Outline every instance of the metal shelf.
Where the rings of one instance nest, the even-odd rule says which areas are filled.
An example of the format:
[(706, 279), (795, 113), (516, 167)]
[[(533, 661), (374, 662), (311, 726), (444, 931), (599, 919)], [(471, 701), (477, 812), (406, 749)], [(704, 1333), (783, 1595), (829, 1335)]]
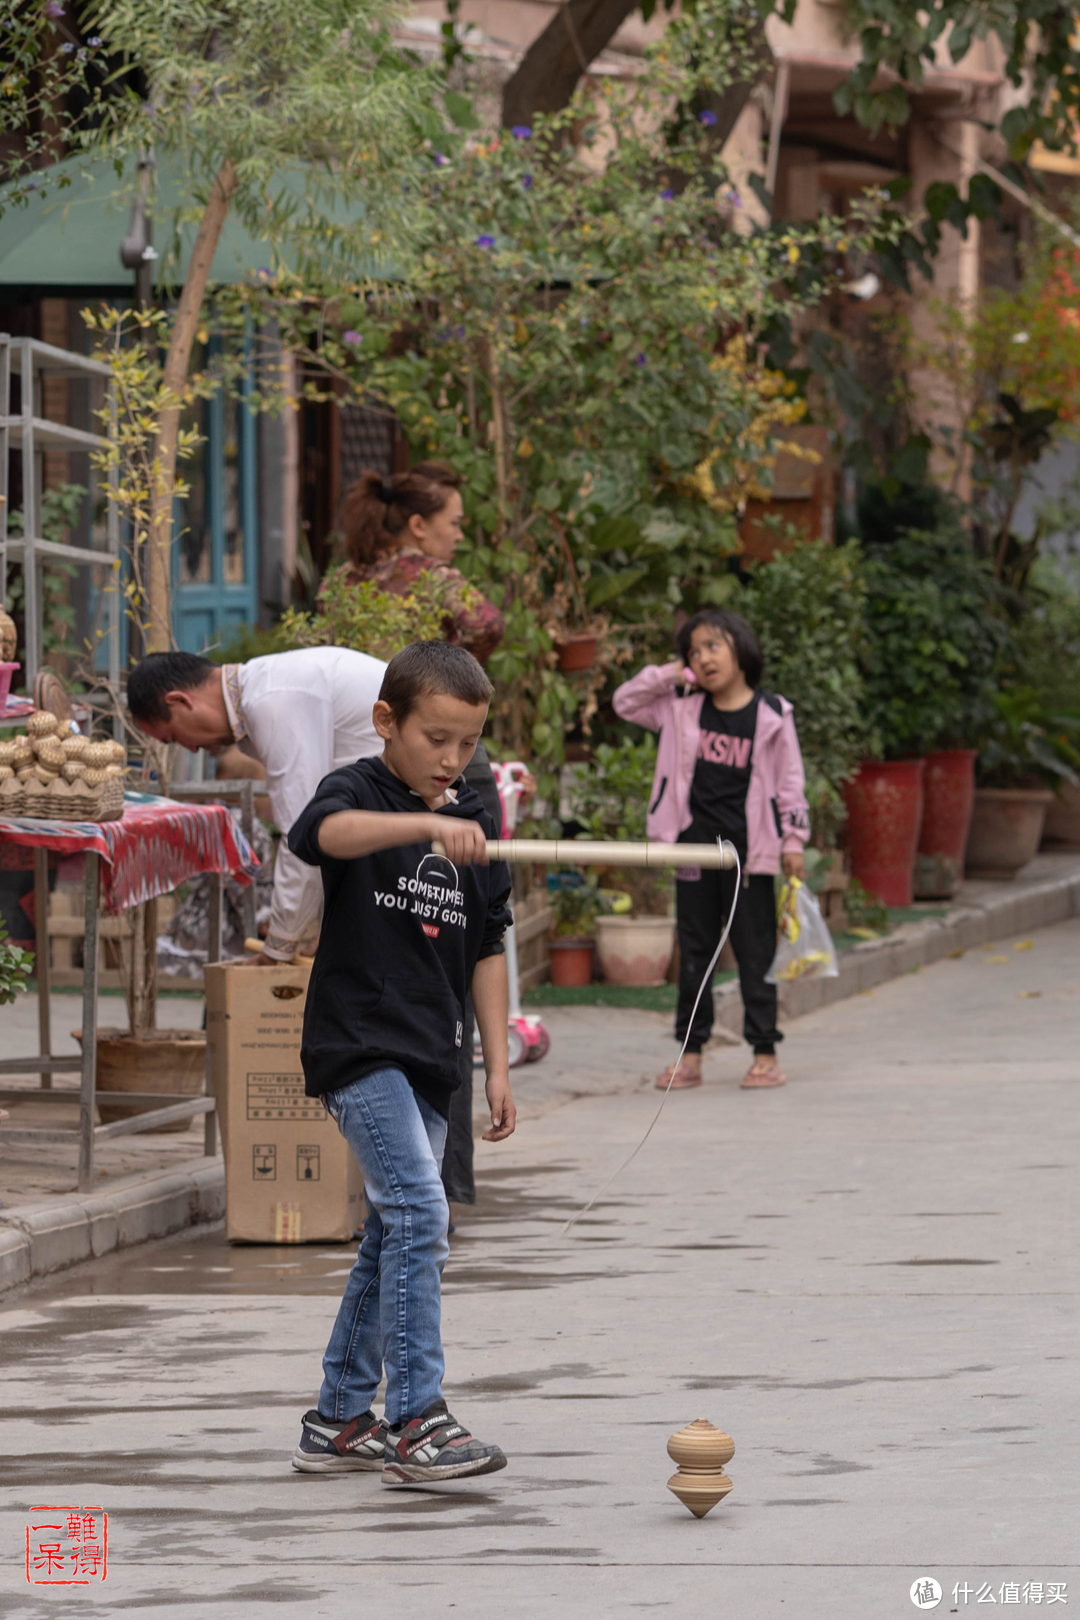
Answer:
[[(6, 589), (8, 557), (18, 558), (23, 564), (25, 591), (25, 683), (30, 691), (42, 662), (43, 628), (43, 594), (41, 568), (52, 559), (82, 565), (114, 567), (120, 558), (119, 516), (114, 500), (107, 503), (105, 548), (74, 546), (46, 540), (39, 534), (43, 474), (41, 459), (44, 452), (86, 453), (108, 448), (109, 437), (53, 421), (40, 414), (42, 378), (104, 379), (110, 408), (114, 399), (111, 369), (102, 362), (29, 338), (15, 338), (0, 332), (0, 602)], [(115, 691), (119, 681), (120, 590), (114, 589), (105, 593), (108, 678)], [(11, 453), (22, 457), (23, 535), (8, 539), (8, 472)], [(11, 375), (21, 380), (21, 412), (11, 414)], [(108, 474), (109, 484), (116, 489), (115, 469)]]
[[(117, 559), (113, 553), (102, 548), (71, 546), (34, 537), (31, 542), (34, 553), (63, 560), (102, 566), (112, 566)], [(22, 536), (6, 540), (8, 554), (22, 558), (27, 548), (27, 542)]]
[(110, 378), (111, 370), (105, 363), (61, 349), (37, 339), (11, 340), (0, 333), (0, 339), (12, 343), (11, 369), (14, 373), (22, 375), (28, 354), (31, 362), (40, 371), (48, 371), (54, 376), (80, 377), (90, 374)]
[[(67, 450), (98, 450), (107, 448), (109, 440), (100, 435), (36, 417), (30, 419), (29, 430), (38, 444), (45, 448)], [(6, 429), (9, 435), (9, 443), (22, 445), (24, 435), (29, 429), (23, 416), (8, 416), (0, 420), (0, 430)]]

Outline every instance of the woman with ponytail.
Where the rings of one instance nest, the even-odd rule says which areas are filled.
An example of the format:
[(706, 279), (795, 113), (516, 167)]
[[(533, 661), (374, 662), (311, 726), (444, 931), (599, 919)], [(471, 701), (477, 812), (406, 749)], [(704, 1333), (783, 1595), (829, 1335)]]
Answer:
[[(407, 596), (421, 576), (429, 575), (440, 582), (445, 610), (444, 639), (466, 649), (483, 665), (505, 634), (504, 616), (451, 563), (462, 534), (463, 506), (458, 475), (443, 463), (425, 462), (385, 480), (375, 472), (365, 470), (346, 492), (341, 513), (349, 569), (345, 582), (373, 581), (380, 590)], [(471, 1003), (467, 1003), (461, 1062), (461, 1085), (453, 1094), (441, 1173), (448, 1200), (474, 1205), (472, 1098), (473, 1024)], [(498, 829), (502, 828), (502, 807), (486, 751), (480, 742), (464, 775), (479, 796)]]
[(377, 473), (365, 470), (346, 492), (342, 512), (342, 525), (350, 568), (345, 581), (372, 581), (382, 590), (406, 596), (420, 576), (426, 574), (441, 584), (446, 611), (444, 635), (447, 642), (463, 646), (483, 665), (503, 637), (505, 626), (502, 614), (451, 563), (462, 534), (463, 505), (458, 474), (440, 462), (425, 462), (385, 480)]

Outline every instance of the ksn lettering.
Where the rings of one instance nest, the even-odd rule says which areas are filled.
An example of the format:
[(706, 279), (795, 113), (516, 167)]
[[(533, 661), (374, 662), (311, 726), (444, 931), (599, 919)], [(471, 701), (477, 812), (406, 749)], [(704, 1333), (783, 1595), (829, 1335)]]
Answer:
[(698, 758), (708, 762), (744, 769), (749, 765), (753, 739), (736, 737), (704, 730), (700, 734)]

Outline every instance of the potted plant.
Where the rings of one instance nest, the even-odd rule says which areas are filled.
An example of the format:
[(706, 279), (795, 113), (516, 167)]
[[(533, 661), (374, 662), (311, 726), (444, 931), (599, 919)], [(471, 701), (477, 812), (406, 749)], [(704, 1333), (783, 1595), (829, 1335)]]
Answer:
[(592, 981), (594, 939), (596, 931), (596, 919), (604, 903), (595, 883), (583, 882), (577, 884), (562, 882), (551, 896), (552, 923), (549, 945), (552, 984), (562, 987), (578, 987), (587, 985)]
[(1032, 859), (1038, 849), (1047, 811), (1053, 800), (1053, 789), (1064, 783), (1077, 787), (1080, 755), (1074, 741), (1078, 723), (1076, 716), (1047, 714), (1038, 691), (1024, 685), (994, 695), (995, 718), (978, 756), (974, 815), (967, 850), (967, 876), (1009, 880)]
[(853, 874), (888, 905), (909, 905), (914, 897), (949, 897), (959, 884), (973, 803), (975, 750), (964, 746), (991, 716), (993, 669), (1006, 632), (992, 612), (996, 590), (987, 567), (972, 554), (955, 506), (941, 497), (927, 508), (936, 521), (933, 528), (876, 529), (867, 547), (868, 637), (864, 661), (869, 714), (880, 740), (883, 759), (863, 762), (858, 778), (848, 786), (849, 834)]

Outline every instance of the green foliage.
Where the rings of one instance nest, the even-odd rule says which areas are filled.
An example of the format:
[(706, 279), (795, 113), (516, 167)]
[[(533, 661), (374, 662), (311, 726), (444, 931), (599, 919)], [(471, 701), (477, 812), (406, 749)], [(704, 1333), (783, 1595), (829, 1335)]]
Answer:
[(937, 747), (976, 745), (992, 717), (996, 664), (1006, 645), (1007, 633), (989, 566), (974, 557), (956, 516), (950, 513), (933, 531), (902, 530), (889, 545), (867, 545), (865, 565), (868, 634), (863, 661), (869, 718), (878, 733), (884, 757), (895, 758), (924, 754)]
[(27, 989), (27, 980), (32, 972), (34, 963), (34, 955), (11, 943), (6, 926), (0, 917), (0, 1006), (14, 1001), (18, 992)]
[(308, 614), (288, 608), (273, 631), (276, 651), (323, 645), (348, 647), (387, 661), (398, 651), (415, 641), (444, 639), (447, 614), (442, 583), (430, 573), (421, 574), (406, 596), (380, 590), (372, 580), (353, 583), (347, 579), (348, 565), (342, 565), (327, 574), (319, 591), (316, 612)]
[(550, 903), (553, 914), (552, 935), (557, 938), (591, 938), (596, 932), (596, 917), (608, 908), (595, 882), (587, 881), (579, 884), (564, 884), (550, 894)]
[(844, 906), (850, 929), (867, 929), (883, 934), (888, 933), (888, 912), (883, 903), (856, 878), (852, 877), (844, 894)]
[(1070, 710), (1080, 702), (1080, 594), (1074, 585), (1056, 569), (1044, 563), (1039, 568), (1024, 611), (1011, 631), (1010, 644), (1009, 679), (1037, 691), (1050, 712)]
[(599, 840), (643, 841), (646, 835), (646, 820), (656, 762), (656, 739), (649, 734), (637, 741), (627, 737), (617, 745), (599, 744), (595, 750), (592, 764), (571, 767), (566, 790), (567, 803), (573, 817), (580, 823), (582, 836)]
[[(977, 39), (994, 38), (1002, 52), (1005, 74), (1012, 86), (1024, 89), (1002, 122), (1001, 131), (1013, 159), (1023, 161), (1036, 138), (1053, 147), (1074, 150), (1076, 115), (1080, 107), (1080, 45), (1077, 41), (1075, 8), (1070, 0), (936, 0), (924, 9), (917, 9), (904, 0), (847, 0), (847, 21), (860, 46), (860, 63), (834, 93), (834, 103), (841, 114), (851, 111), (869, 129), (906, 124), (910, 113), (910, 95), (923, 87), (927, 68), (936, 64), (942, 46), (954, 64), (962, 60)], [(972, 211), (987, 206), (987, 176), (976, 175)], [(943, 196), (939, 204), (944, 218), (951, 198)]]
[[(468, 539), (455, 560), (507, 614), (507, 636), (487, 666), (496, 683), (495, 740), (537, 761), (548, 797), (563, 756), (563, 732), (578, 709), (586, 727), (606, 672), (636, 651), (652, 650), (680, 603), (692, 610), (718, 587), (717, 561), (737, 548), (737, 514), (748, 495), (767, 492), (777, 443), (803, 410), (789, 381), (764, 367), (756, 340), (776, 310), (816, 303), (836, 272), (832, 254), (867, 238), (861, 216), (745, 235), (727, 229), (717, 205), (717, 168), (705, 125), (693, 120), (672, 133), (654, 73), (627, 86), (608, 79), (562, 116), (489, 139), (458, 128), (418, 153), (409, 193), (421, 247), (402, 259), (400, 280), (355, 284), (345, 297), (305, 302), (286, 276), (261, 286), (256, 322), (272, 317), (290, 347), (303, 348), (356, 397), (398, 415), (415, 457), (438, 455), (462, 474)], [(553, 644), (574, 629), (602, 635), (597, 665), (588, 678), (569, 679), (554, 667)], [(573, 119), (582, 138), (577, 146), (564, 138)]]
[(1040, 694), (1030, 687), (1018, 686), (993, 695), (995, 718), (987, 730), (976, 764), (978, 782), (984, 787), (1013, 788), (1037, 786), (1055, 789), (1066, 782), (1077, 785), (1080, 766), (1080, 709), (1063, 712), (1049, 712)]
[[(406, 235), (406, 211), (400, 207), (403, 164), (416, 143), (440, 125), (434, 106), (440, 71), (397, 47), (392, 30), (405, 8), (396, 0), (159, 0), (63, 0), (62, 32), (73, 51), (60, 53), (71, 94), (45, 103), (46, 140), (70, 153), (66, 163), (48, 170), (35, 166), (34, 188), (77, 189), (80, 169), (105, 157), (122, 164), (147, 151), (168, 156), (179, 173), (180, 208), (156, 194), (152, 169), (147, 211), (158, 221), (159, 275), (175, 280), (179, 227), (199, 222), (214, 179), (228, 163), (234, 185), (230, 206), (256, 240), (265, 242), (267, 261), (317, 266), (323, 274), (329, 262), (356, 264), (392, 235)], [(41, 30), (41, 6), (25, 7), (26, 27), (42, 34), (33, 71), (48, 70), (57, 42), (50, 29)], [(382, 230), (372, 230), (371, 213), (381, 202), (397, 204), (383, 209)], [(13, 116), (0, 96), (1, 129)]]
[(866, 591), (859, 548), (853, 543), (838, 547), (814, 543), (800, 545), (755, 568), (751, 583), (731, 605), (746, 617), (758, 634), (765, 656), (765, 686), (791, 700), (804, 764), (815, 842), (830, 845), (844, 813), (840, 790), (873, 743), (859, 658), (864, 637)]
[[(77, 573), (76, 565), (62, 562), (47, 562), (42, 565), (41, 585), (42, 599), (42, 650), (46, 660), (51, 653), (72, 651), (77, 612), (71, 598), (70, 583)], [(70, 527), (77, 522), (87, 491), (83, 485), (65, 483), (42, 492), (40, 504), (40, 539), (58, 543), (68, 543)], [(10, 578), (6, 604), (9, 611), (23, 611), (25, 602), (23, 573), (21, 567)], [(24, 533), (23, 511), (15, 510), (9, 514), (9, 532), (17, 537)]]

